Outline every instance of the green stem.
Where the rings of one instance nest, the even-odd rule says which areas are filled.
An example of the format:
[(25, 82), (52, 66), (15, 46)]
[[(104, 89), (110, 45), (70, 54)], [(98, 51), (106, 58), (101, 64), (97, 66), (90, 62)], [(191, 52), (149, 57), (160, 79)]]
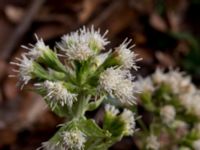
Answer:
[(84, 94), (80, 94), (77, 99), (77, 100), (72, 109), (72, 114), (73, 112), (72, 116), (73, 114), (73, 118), (79, 118), (84, 117), (84, 115), (87, 109), (88, 101), (90, 100), (90, 96), (86, 97)]

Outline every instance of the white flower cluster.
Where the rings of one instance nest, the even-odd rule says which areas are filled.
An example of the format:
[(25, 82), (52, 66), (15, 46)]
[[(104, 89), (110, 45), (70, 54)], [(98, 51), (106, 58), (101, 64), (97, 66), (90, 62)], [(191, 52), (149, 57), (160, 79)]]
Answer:
[[(145, 102), (148, 102), (155, 107), (151, 110), (154, 114), (156, 124), (161, 126), (160, 127), (163, 132), (165, 130), (165, 126), (162, 125), (162, 123), (166, 124), (168, 129), (163, 133), (161, 132), (157, 135), (161, 136), (166, 134), (168, 137), (167, 138), (175, 149), (188, 149), (187, 145), (180, 145), (171, 141), (173, 138), (181, 141), (182, 139), (190, 141), (190, 148), (196, 150), (200, 150), (200, 129), (199, 125), (200, 117), (200, 92), (191, 81), (190, 77), (185, 75), (184, 73), (177, 70), (171, 70), (165, 74), (161, 69), (157, 69), (153, 75), (143, 79), (141, 76), (137, 82), (137, 86), (142, 86), (143, 88), (141, 99), (141, 103), (145, 108)], [(160, 149), (155, 146), (160, 144), (151, 144), (156, 142), (156, 137), (152, 137), (150, 136), (147, 140), (149, 144), (146, 145), (151, 149)], [(172, 134), (173, 132), (175, 136), (173, 137), (168, 133), (169, 129)], [(159, 112), (159, 118), (157, 118), (157, 112)], [(147, 99), (145, 99), (145, 94), (147, 94)], [(146, 106), (149, 106), (148, 103)], [(158, 121), (161, 120), (161, 123)], [(161, 140), (162, 143), (162, 137)]]
[[(134, 45), (129, 45), (132, 40), (126, 40), (120, 45), (113, 50), (106, 52), (101, 52), (109, 42), (106, 37), (107, 31), (102, 35), (100, 34), (100, 30), (95, 31), (94, 27), (88, 28), (83, 27), (82, 29), (63, 36), (60, 41), (56, 46), (57, 50), (61, 51), (61, 54), (58, 54), (52, 50), (49, 46), (44, 43), (43, 39), (36, 37), (37, 41), (36, 44), (22, 47), (29, 50), (23, 54), (21, 59), (17, 58), (18, 63), (12, 61), (12, 64), (16, 65), (20, 68), (14, 71), (18, 73), (23, 86), (28, 83), (32, 79), (35, 90), (43, 96), (46, 102), (53, 112), (60, 116), (69, 115), (69, 118), (77, 123), (72, 125), (72, 126), (78, 130), (69, 131), (69, 129), (59, 130), (53, 138), (43, 144), (42, 148), (50, 150), (62, 150), (67, 149), (80, 150), (84, 149), (84, 143), (88, 140), (85, 135), (79, 130), (79, 126), (75, 126), (79, 123), (80, 120), (84, 118), (84, 122), (90, 123), (84, 115), (86, 111), (98, 108), (104, 98), (108, 95), (119, 100), (122, 104), (131, 105), (135, 103), (135, 98), (134, 94), (138, 92), (135, 86), (134, 79), (129, 69), (137, 70), (139, 68), (135, 63), (140, 60), (137, 59), (137, 55), (131, 50)], [(132, 135), (135, 130), (135, 119), (134, 114), (126, 108), (121, 114), (120, 111), (113, 106), (107, 105), (105, 109), (109, 113), (120, 122), (119, 127), (119, 134), (113, 134), (114, 139), (119, 139), (127, 135)], [(93, 101), (93, 97), (98, 97), (100, 101)], [(65, 56), (61, 60), (59, 56)], [(56, 137), (61, 134), (60, 138)], [(96, 122), (92, 122), (93, 125)]]
[(63, 132), (62, 137), (63, 135), (63, 143), (67, 149), (79, 150), (83, 150), (84, 146), (84, 144), (86, 141), (85, 135), (80, 131), (78, 130), (74, 130), (76, 131), (67, 131)]
[(190, 77), (185, 75), (184, 73), (177, 70), (170, 70), (169, 72), (165, 73), (160, 69), (157, 69), (153, 75), (151, 76), (153, 77), (142, 78), (140, 77), (138, 81), (136, 83), (137, 87), (141, 89), (143, 91), (147, 91), (147, 90), (152, 92), (156, 90), (162, 83), (166, 84), (171, 87), (173, 93), (177, 95), (179, 99), (179, 102), (186, 108), (187, 112), (191, 113), (195, 115), (200, 118), (200, 92), (191, 81), (191, 79)]
[(179, 94), (187, 93), (191, 93), (195, 91), (196, 90), (194, 85), (191, 83), (191, 79), (188, 75), (187, 77), (184, 72), (181, 72), (177, 70), (170, 70), (169, 72), (165, 73), (160, 69), (158, 68), (152, 76), (152, 79), (153, 83), (158, 84), (165, 83), (171, 86), (172, 89), (174, 93)]
[(58, 47), (65, 52), (66, 55), (69, 59), (74, 60), (86, 60), (97, 52), (103, 49), (109, 43), (105, 37), (105, 35), (108, 33), (106, 32), (102, 35), (104, 36), (101, 36), (100, 31), (101, 30), (95, 31), (93, 27), (90, 29), (86, 29), (85, 27), (76, 32), (73, 32), (69, 35), (64, 35), (62, 38), (62, 42), (60, 43), (58, 43)]
[(131, 104), (135, 103), (135, 99), (134, 94), (136, 91), (134, 83), (132, 81), (133, 79), (129, 71), (127, 70), (123, 70), (119, 68), (115, 68), (117, 69), (111, 67), (104, 71), (100, 76), (100, 84), (101, 88), (102, 88), (106, 91), (113, 97), (119, 98), (118, 99), (122, 102), (120, 103), (127, 104)]
[(167, 84), (171, 86), (173, 92), (176, 94), (192, 93), (196, 91), (196, 90), (195, 86), (191, 83), (191, 79), (189, 76), (185, 76), (185, 74), (184, 73), (177, 70), (170, 70), (170, 71), (166, 73), (162, 70), (159, 68), (157, 68), (155, 72), (152, 76), (153, 77), (147, 77), (145, 78), (139, 77), (139, 79), (137, 84), (139, 85), (137, 86), (141, 85), (140, 89), (146, 90), (153, 91), (155, 90), (156, 86), (158, 86), (163, 83)]
[(60, 104), (62, 106), (66, 105), (65, 104), (70, 107), (71, 107), (74, 101), (76, 101), (76, 98), (77, 94), (74, 94), (68, 91), (64, 86), (62, 82), (54, 82), (46, 80), (45, 82), (41, 83), (35, 84), (36, 87), (41, 88), (46, 90), (47, 95), (45, 97), (49, 102), (51, 108), (54, 109), (56, 105), (56, 104)]
[(148, 91), (153, 92), (155, 90), (155, 86), (153, 85), (152, 80), (150, 77), (142, 78), (140, 75), (135, 83), (136, 87), (141, 91)]
[[(98, 67), (104, 63), (109, 57), (111, 62), (114, 60), (116, 63), (104, 68), (106, 69), (100, 76), (100, 87), (110, 94), (113, 97), (115, 97), (125, 104), (133, 104), (135, 99), (134, 94), (136, 91), (131, 74), (128, 69), (134, 68), (135, 70), (139, 69), (136, 63), (138, 61), (137, 56), (134, 52), (130, 50), (133, 46), (129, 46), (131, 40), (126, 40), (119, 46), (115, 48), (114, 52), (100, 53), (105, 47), (109, 42), (105, 37), (107, 33), (106, 31), (101, 37), (100, 30), (95, 31), (93, 26), (91, 29), (83, 27), (83, 28), (77, 31), (70, 34), (64, 35), (61, 42), (57, 44), (58, 48), (63, 51), (67, 57), (71, 60), (85, 61), (93, 55)], [(20, 63), (11, 63), (20, 67), (18, 72), (23, 85), (27, 84), (35, 76), (31, 73), (36, 69), (33, 66), (34, 61), (45, 63), (49, 63), (50, 67), (57, 68), (53, 63), (59, 66), (59, 71), (67, 69), (67, 66), (64, 66), (60, 61), (59, 65), (59, 60), (55, 60), (55, 62), (51, 59), (57, 59), (57, 54), (52, 51), (44, 42), (43, 39), (40, 39), (36, 36), (37, 41), (35, 45), (30, 45), (30, 47), (22, 46), (24, 48), (30, 50), (22, 55), (22, 59), (18, 59)], [(52, 86), (48, 81), (42, 85), (49, 84), (51, 85), (47, 89), (50, 93), (46, 96), (50, 99), (57, 99), (62, 98), (61, 105), (68, 104), (70, 107), (72, 104), (72, 100), (75, 96), (75, 94), (72, 94), (66, 90), (61, 90), (60, 86)], [(57, 96), (54, 91), (60, 91)], [(69, 67), (69, 73), (71, 68)], [(51, 92), (50, 90), (55, 90)], [(65, 101), (68, 100), (68, 102)]]

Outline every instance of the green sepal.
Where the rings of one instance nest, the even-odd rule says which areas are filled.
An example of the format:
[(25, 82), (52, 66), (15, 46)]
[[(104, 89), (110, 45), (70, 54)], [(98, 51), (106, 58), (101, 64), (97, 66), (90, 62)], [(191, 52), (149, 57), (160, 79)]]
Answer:
[(33, 68), (34, 68), (32, 72), (33, 78), (37, 78), (45, 80), (51, 80), (52, 78), (44, 68), (39, 64), (35, 62), (33, 62)]
[(45, 49), (42, 54), (38, 59), (39, 62), (46, 64), (51, 68), (58, 71), (65, 72), (66, 74), (66, 69), (65, 67), (60, 61), (57, 56), (55, 52), (54, 52), (50, 49)]
[(66, 74), (65, 73), (54, 70), (50, 69), (49, 71), (49, 75), (50, 74), (52, 79), (61, 81), (65, 81), (67, 78)]

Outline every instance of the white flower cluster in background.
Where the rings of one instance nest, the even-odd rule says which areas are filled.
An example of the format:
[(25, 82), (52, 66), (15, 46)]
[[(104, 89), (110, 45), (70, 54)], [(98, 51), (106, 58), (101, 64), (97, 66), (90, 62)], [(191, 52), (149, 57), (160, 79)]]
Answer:
[(179, 70), (172, 70), (172, 68), (169, 72), (165, 73), (164, 72), (164, 71), (158, 68), (152, 76), (152, 79), (154, 83), (158, 84), (162, 83), (166, 83), (170, 85), (174, 93), (180, 94), (181, 93), (191, 93), (195, 91), (196, 90), (194, 85), (191, 83), (191, 79), (190, 76), (186, 76), (184, 72), (180, 72)]
[[(192, 82), (190, 76), (188, 76), (178, 70), (174, 70), (170, 69), (168, 72), (164, 72), (164, 71), (158, 68), (153, 74), (145, 78), (139, 77), (137, 83), (136, 81), (136, 86), (140, 87), (141, 92), (139, 95), (139, 102), (142, 107), (148, 111), (152, 113), (153, 118), (149, 128), (151, 129), (150, 134), (152, 130), (159, 138), (159, 143), (164, 143), (167, 145), (161, 144), (160, 147), (164, 149), (168, 147), (167, 149), (174, 147), (175, 150), (181, 149), (191, 149), (200, 150), (200, 130), (199, 126), (200, 116), (200, 92), (197, 88)], [(156, 137), (150, 137), (146, 138), (148, 145), (149, 149), (157, 149), (155, 145), (150, 143), (156, 143)]]
[(145, 78), (139, 77), (139, 79), (136, 83), (137, 87), (142, 91), (149, 91), (154, 92), (161, 84), (165, 84), (169, 86), (171, 89), (173, 94), (177, 95), (178, 97), (179, 103), (183, 105), (186, 108), (187, 112), (191, 113), (195, 115), (200, 118), (200, 110), (199, 112), (200, 106), (200, 92), (191, 81), (191, 80), (190, 76), (186, 76), (185, 73), (181, 72), (177, 70), (169, 70), (171, 71), (165, 73), (164, 71), (158, 68), (155, 72), (151, 77), (147, 77)]
[(139, 77), (138, 85), (138, 87), (140, 83), (143, 86), (138, 88), (141, 88), (139, 89), (154, 91), (156, 87), (156, 85), (158, 86), (163, 83), (170, 85), (174, 93), (179, 94), (183, 94), (185, 93), (190, 94), (197, 91), (196, 90), (195, 86), (191, 83), (191, 79), (188, 75), (187, 77), (184, 72), (181, 72), (177, 70), (172, 70), (172, 69), (168, 72), (165, 73), (162, 69), (158, 68), (157, 68), (155, 72), (151, 77), (147, 77), (145, 78)]

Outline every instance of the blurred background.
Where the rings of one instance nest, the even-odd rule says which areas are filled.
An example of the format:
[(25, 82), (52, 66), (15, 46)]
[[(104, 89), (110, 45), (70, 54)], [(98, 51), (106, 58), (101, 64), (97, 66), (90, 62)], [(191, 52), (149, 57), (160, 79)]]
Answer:
[[(8, 78), (8, 74), (12, 74), (12, 66), (8, 63), (15, 60), (13, 59), (25, 51), (19, 45), (31, 43), (35, 43), (34, 33), (43, 38), (46, 44), (53, 46), (56, 41), (59, 41), (62, 35), (75, 30), (84, 25), (89, 27), (93, 24), (95, 28), (100, 28), (102, 33), (109, 29), (108, 38), (111, 42), (107, 49), (119, 45), (126, 37), (131, 38), (136, 45), (134, 50), (143, 60), (139, 62), (141, 69), (136, 73), (145, 76), (153, 72), (157, 66), (168, 69), (170, 67), (179, 68), (191, 75), (194, 82), (198, 87), (200, 80), (200, 0), (55, 0), (0, 0), (0, 150), (33, 150), (40, 146), (41, 142), (48, 140), (55, 132), (59, 123), (62, 123), (63, 119), (57, 117), (47, 109), (41, 97), (29, 91), (25, 90), (21, 91), (16, 85), (17, 79), (13, 78)], [(135, 149), (133, 138), (125, 138), (110, 149), (115, 150), (131, 150)], [(93, 115), (97, 120), (101, 114), (101, 110)]]

